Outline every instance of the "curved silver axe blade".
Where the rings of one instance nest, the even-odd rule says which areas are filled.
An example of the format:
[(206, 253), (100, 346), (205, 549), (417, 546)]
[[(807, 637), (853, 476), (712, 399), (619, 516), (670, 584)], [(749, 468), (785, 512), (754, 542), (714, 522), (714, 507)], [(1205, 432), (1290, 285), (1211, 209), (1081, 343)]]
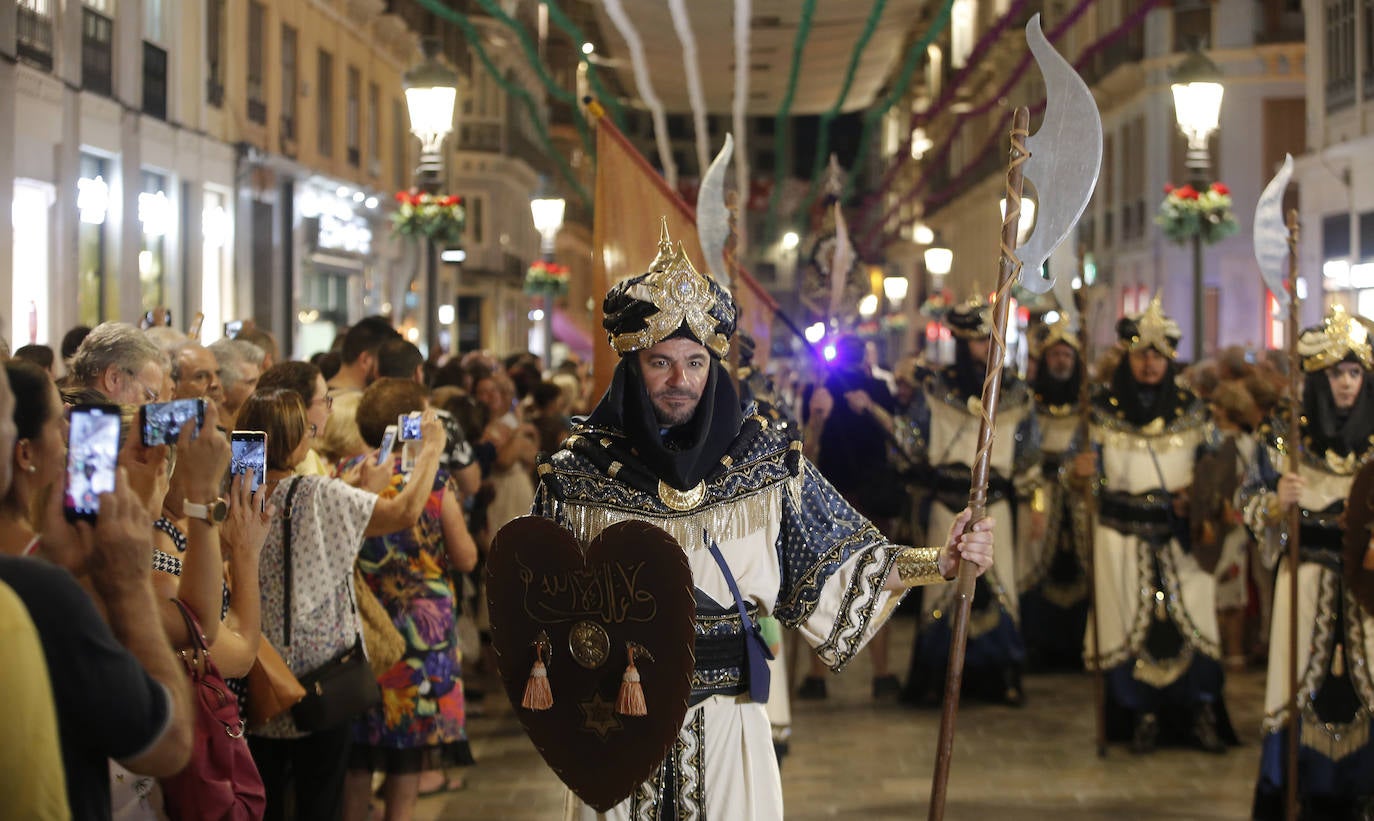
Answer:
[(707, 265), (715, 280), (723, 287), (729, 289), (732, 283), (725, 261), (724, 250), (731, 231), (729, 214), (724, 199), (724, 186), (726, 171), (733, 153), (733, 137), (727, 132), (723, 147), (713, 160), (702, 179), (698, 194), (696, 214), (698, 236)]
[(1287, 310), (1289, 297), (1285, 284), (1287, 262), (1289, 251), (1289, 232), (1283, 214), (1282, 201), (1293, 171), (1293, 162), (1291, 154), (1287, 154), (1283, 165), (1266, 187), (1258, 200), (1254, 217), (1253, 236), (1254, 251), (1263, 281), (1280, 306)]
[(1042, 275), (1042, 265), (1073, 229), (1091, 197), (1100, 170), (1103, 142), (1100, 115), (1091, 92), (1081, 78), (1045, 38), (1040, 25), (1040, 16), (1036, 13), (1026, 26), (1027, 42), (1045, 81), (1047, 104), (1041, 127), (1026, 143), (1030, 156), (1023, 167), (1025, 176), (1033, 181), (1038, 197), (1036, 223), (1031, 237), (1014, 252), (1023, 265), (1019, 284), (1032, 293), (1043, 294), (1052, 287), (1053, 280)]

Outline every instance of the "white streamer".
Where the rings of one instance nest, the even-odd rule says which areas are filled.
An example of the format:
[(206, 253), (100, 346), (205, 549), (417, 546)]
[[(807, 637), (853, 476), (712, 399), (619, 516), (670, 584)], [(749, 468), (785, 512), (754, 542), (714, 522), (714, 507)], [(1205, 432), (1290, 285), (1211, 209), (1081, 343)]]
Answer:
[(670, 149), (665, 110), (653, 87), (649, 73), (642, 39), (626, 12), (620, 0), (604, 0), (604, 8), (626, 42), (629, 50), (638, 92), (651, 114), (654, 125), (656, 144), (667, 184), (674, 190), (677, 186), (677, 169)]
[(707, 106), (702, 88), (696, 40), (687, 11), (684, 0), (669, 0), (669, 7), (676, 32), (682, 47), (686, 83), (693, 115), (699, 178), (704, 177), (709, 163), (709, 130), (707, 124)]
[(734, 0), (734, 35), (735, 79), (732, 106), (733, 133), (736, 145), (734, 156), (737, 191), (737, 215), (735, 227), (736, 242), (734, 253), (735, 259), (743, 259), (747, 249), (747, 214), (751, 189), (747, 134), (746, 109), (749, 96), (749, 71), (750, 21), (752, 17), (752, 0)]

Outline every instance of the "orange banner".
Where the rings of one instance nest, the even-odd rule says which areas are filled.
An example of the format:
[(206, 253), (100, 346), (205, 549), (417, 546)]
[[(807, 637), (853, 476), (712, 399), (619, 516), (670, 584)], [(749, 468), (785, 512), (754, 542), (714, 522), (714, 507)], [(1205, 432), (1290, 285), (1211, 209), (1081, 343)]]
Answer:
[[(671, 240), (682, 243), (693, 265), (700, 271), (709, 273), (696, 229), (695, 211), (680, 198), (606, 117), (597, 118), (597, 162), (594, 208), (593, 248), (594, 254), (594, 293), (602, 296), (616, 283), (644, 272), (657, 253), (661, 218), (666, 218)], [(760, 284), (731, 260), (731, 290), (740, 306), (739, 329), (753, 336), (756, 343), (755, 365), (763, 366), (769, 350), (771, 324), (778, 305)], [(618, 358), (601, 335), (595, 350), (594, 368), (597, 397), (606, 389)], [(598, 303), (597, 319), (604, 319)], [(737, 347), (732, 345), (732, 358)]]

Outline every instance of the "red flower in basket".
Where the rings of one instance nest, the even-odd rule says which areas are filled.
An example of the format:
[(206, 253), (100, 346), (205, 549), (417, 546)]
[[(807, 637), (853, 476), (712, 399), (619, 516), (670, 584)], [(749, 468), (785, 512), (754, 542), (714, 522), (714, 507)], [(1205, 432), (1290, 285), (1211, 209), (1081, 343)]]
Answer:
[(1171, 183), (1166, 183), (1163, 189), (1163, 191), (1166, 195), (1171, 193), (1175, 190), (1175, 186)]
[(1190, 185), (1185, 185), (1173, 191), (1174, 195), (1182, 199), (1192, 200), (1196, 200), (1200, 194)]
[(1214, 182), (1211, 186), (1211, 191), (1217, 194), (1225, 196), (1229, 196), (1231, 192), (1228, 186), (1220, 182)]

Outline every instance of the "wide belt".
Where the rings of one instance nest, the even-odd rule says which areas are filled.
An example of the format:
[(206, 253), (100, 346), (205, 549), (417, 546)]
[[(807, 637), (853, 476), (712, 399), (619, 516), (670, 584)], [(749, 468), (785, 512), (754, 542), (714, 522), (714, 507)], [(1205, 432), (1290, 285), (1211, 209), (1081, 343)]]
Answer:
[[(748, 666), (745, 646), (746, 634), (741, 628), (739, 615), (734, 609), (726, 610), (704, 605), (699, 597), (694, 652), (695, 662), (692, 675), (692, 689), (689, 699), (690, 708), (715, 695), (737, 696), (749, 692)], [(752, 605), (746, 605), (750, 619), (756, 623), (757, 609)]]
[[(970, 469), (963, 465), (942, 465), (934, 468), (930, 481), (935, 498), (951, 510), (960, 510), (967, 504), (971, 489), (971, 480)], [(1015, 491), (1012, 481), (1002, 476), (993, 475), (988, 479), (987, 504), (1014, 498)]]
[(1174, 535), (1171, 528), (1170, 495), (1161, 491), (1151, 491), (1141, 494), (1130, 494), (1118, 491), (1106, 491), (1101, 494), (1098, 503), (1099, 520), (1103, 525), (1119, 532), (1154, 542), (1168, 541)]

